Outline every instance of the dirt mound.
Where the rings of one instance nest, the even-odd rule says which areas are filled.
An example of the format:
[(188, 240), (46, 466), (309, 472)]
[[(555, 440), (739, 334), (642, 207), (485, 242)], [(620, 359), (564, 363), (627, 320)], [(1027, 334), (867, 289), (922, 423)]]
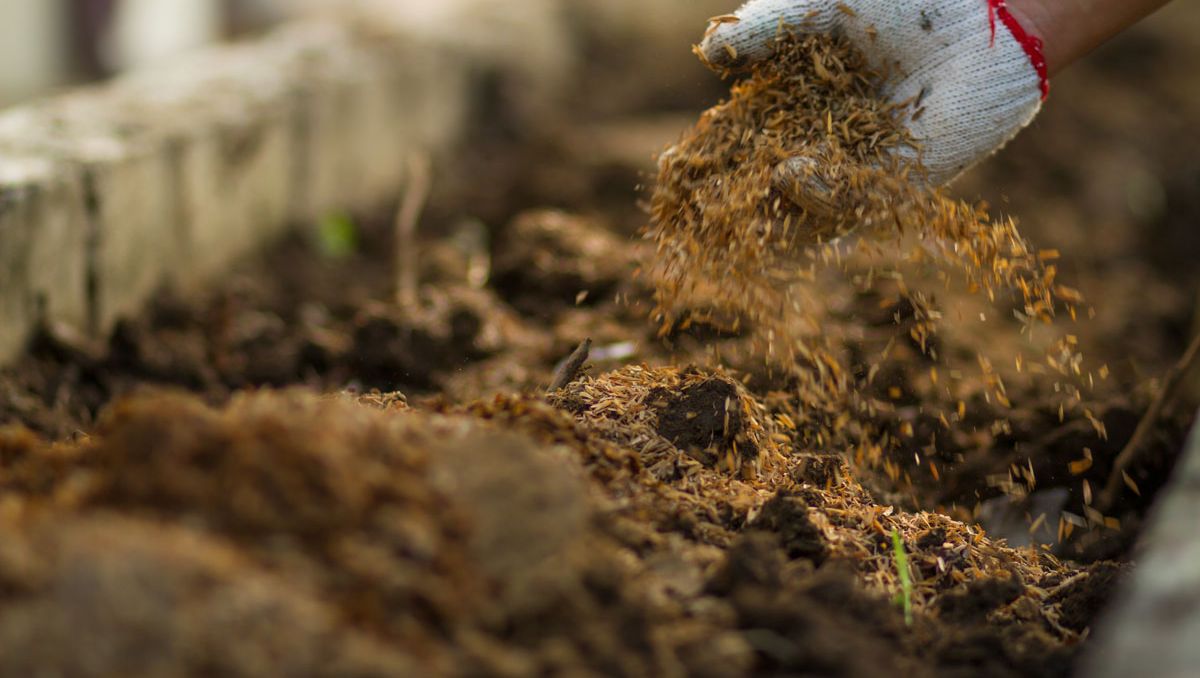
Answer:
[[(277, 659), (289, 674), (378, 675), (415, 668), (450, 675), (519, 675), (597, 670), (609, 675), (729, 675), (817, 666), (833, 674), (860, 675), (877, 660), (916, 667), (929, 658), (921, 640), (964, 588), (1018, 574), (1027, 585), (975, 617), (980, 629), (999, 619), (1039, 635), (1019, 652), (1067, 652), (1080, 635), (1057, 624), (1057, 610), (1084, 594), (1073, 571), (1044, 555), (1011, 551), (945, 516), (884, 511), (848, 475), (825, 474), (822, 487), (804, 481), (812, 460), (789, 454), (795, 439), (744, 387), (719, 372), (636, 367), (577, 382), (552, 399), (567, 411), (532, 398), (512, 397), (429, 411), (396, 398), (318, 398), (298, 392), (239, 396), (221, 410), (177, 394), (125, 401), (114, 406), (94, 436), (77, 444), (45, 444), (15, 428), (0, 437), (8, 539), (0, 551), (5, 607), (0, 619), (0, 645), (11, 668), (56, 665), (71, 676), (159, 670), (178, 676), (209, 669), (249, 676)], [(889, 598), (899, 585), (887, 533), (901, 532), (910, 551), (918, 623), (910, 631)], [(666, 437), (659, 429), (694, 409), (713, 425), (704, 440)], [(33, 638), (73, 639), (80, 651), (51, 661)]]
[(20, 528), (6, 525), (6, 540), (0, 551), (0, 581), (6, 593), (0, 620), (0, 675), (36, 675), (95, 676), (118, 675), (339, 676), (378, 677), (412, 673), (420, 664), (408, 651), (386, 645), (342, 624), (338, 613), (303, 584), (259, 565), (225, 540), (181, 526), (100, 513), (89, 517), (58, 516), (38, 519)]

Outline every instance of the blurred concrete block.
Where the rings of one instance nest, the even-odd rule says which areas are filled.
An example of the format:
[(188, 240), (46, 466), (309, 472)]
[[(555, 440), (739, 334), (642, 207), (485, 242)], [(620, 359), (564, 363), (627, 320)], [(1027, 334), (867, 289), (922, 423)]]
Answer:
[[(414, 156), (447, 161), (468, 137), (471, 122), (508, 105), (507, 114), (531, 124), (561, 94), (580, 55), (563, 28), (564, 6), (557, 0), (533, 0), (517, 4), (487, 0), (446, 0), (437, 4), (402, 0), (356, 0), (334, 14), (288, 24), (254, 41), (208, 49), (146, 68), (105, 85), (76, 91), (0, 113), (0, 146), (10, 157), (0, 162), (4, 180), (0, 202), (0, 362), (14, 355), (39, 317), (78, 326), (100, 339), (122, 318), (134, 314), (163, 285), (196, 289), (295, 225), (314, 223), (336, 212), (376, 210), (397, 199)], [(490, 101), (485, 79), (509, 91), (503, 102)]]
[(421, 35), (385, 38), (366, 36), (343, 24), (312, 22), (292, 25), (267, 38), (275, 46), (298, 103), (298, 138), (302, 140), (296, 178), (297, 199), (294, 203), (294, 220), (312, 222), (349, 206), (376, 207), (395, 197), (401, 187), (409, 157), (416, 152), (445, 157), (462, 135), (471, 103), (469, 62), (442, 46), (431, 44)]
[[(369, 38), (340, 22), (310, 22), (289, 26), (255, 42), (206, 50), (188, 58), (144, 70), (103, 87), (85, 90), (0, 113), (0, 145), (69, 169), (79, 177), (92, 239), (90, 268), (94, 282), (93, 332), (104, 336), (120, 318), (138, 311), (147, 298), (164, 284), (195, 288), (298, 223), (317, 221), (335, 211), (376, 209), (399, 193), (412, 154), (446, 155), (461, 135), (468, 115), (470, 73), (466, 60), (444, 46), (427, 44), (423, 36)], [(6, 274), (14, 279), (29, 279), (28, 268), (13, 268)]]
[(387, 106), (388, 71), (366, 54), (345, 27), (337, 24), (312, 23), (290, 26), (269, 38), (282, 47), (283, 67), (294, 87), (299, 129), (297, 137), (301, 144), (294, 180), (296, 195), (291, 216), (295, 221), (314, 222), (342, 209), (377, 205), (399, 189), (406, 147), (397, 137), (403, 118), (393, 117), (395, 110)]
[(35, 312), (39, 319), (51, 324), (63, 324), (78, 332), (86, 331), (90, 323), (89, 252), (93, 245), (91, 228), (85, 205), (85, 192), (82, 179), (78, 174), (60, 166), (42, 165), (44, 172), (30, 195), (32, 218), (29, 223), (33, 228), (29, 254), (29, 287)]
[(257, 44), (210, 50), (164, 68), (148, 70), (114, 83), (109, 94), (122, 119), (129, 124), (141, 124), (168, 162), (175, 198), (173, 219), (186, 260), (169, 272), (163, 282), (187, 287), (196, 286), (279, 235), (288, 227), (295, 191), (293, 176), (302, 141), (297, 138), (295, 123), (297, 105), (288, 82), (274, 66), (265, 47)]
[[(591, 45), (579, 39), (567, 20), (579, 0), (523, 0), (519, 3), (494, 0), (443, 0), (434, 3), (423, 0), (346, 0), (355, 6), (356, 32), (378, 36), (378, 42), (397, 48), (394, 68), (435, 79), (445, 68), (437, 64), (438, 57), (449, 54), (489, 77), (501, 100), (489, 103), (503, 105), (503, 113), (527, 124), (544, 124), (546, 111), (564, 101), (582, 63), (591, 56)], [(488, 102), (476, 99), (470, 105), (477, 110)], [(697, 0), (669, 0), (668, 4), (690, 4)]]
[(112, 65), (121, 71), (156, 62), (206, 45), (219, 37), (222, 27), (222, 4), (211, 0), (123, 0), (117, 4), (107, 39)]
[(96, 233), (96, 245), (92, 253), (96, 290), (94, 315), (96, 332), (106, 336), (119, 319), (136, 314), (169, 275), (189, 265), (178, 223), (172, 157), (139, 149), (135, 145), (121, 144), (110, 147), (104, 156), (86, 160), (89, 205)]
[(1200, 530), (1197, 521), (1200, 516), (1200, 430), (1199, 426), (1193, 433), (1173, 478), (1152, 513), (1140, 545), (1137, 566), (1127, 580), (1113, 605), (1098, 627), (1081, 675), (1087, 678), (1114, 678), (1130, 676), (1157, 678), (1186, 678), (1200, 674)]
[(0, 146), (28, 154), (38, 154), (80, 177), (91, 240), (89, 267), (94, 280), (91, 315), (97, 332), (107, 332), (119, 317), (136, 311), (173, 267), (179, 266), (182, 249), (173, 216), (175, 200), (170, 159), (140, 126), (121, 122), (110, 103), (100, 92), (89, 91), (14, 109), (0, 115)]
[(33, 212), (31, 208), (29, 170), (19, 161), (6, 160), (0, 168), (0, 227), (0, 360), (8, 361), (19, 353), (35, 323), (34, 310), (29, 302), (30, 296), (28, 278)]
[(0, 105), (5, 104), (36, 95), (49, 87), (59, 86), (67, 77), (69, 48), (66, 31), (61, 28), (65, 25), (67, 3), (50, 1), (20, 2), (10, 0), (0, 3)]
[(86, 331), (88, 320), (88, 265), (89, 230), (86, 218), (82, 185), (77, 175), (45, 158), (0, 150), (0, 361), (11, 359), (23, 349), (34, 326), (40, 321), (68, 325), (75, 331)]

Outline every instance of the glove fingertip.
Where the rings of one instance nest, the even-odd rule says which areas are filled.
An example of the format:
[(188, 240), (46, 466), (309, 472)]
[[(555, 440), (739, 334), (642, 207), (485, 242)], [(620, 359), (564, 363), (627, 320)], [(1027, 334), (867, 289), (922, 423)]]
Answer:
[(832, 219), (837, 216), (841, 208), (827, 179), (821, 175), (817, 162), (811, 158), (798, 156), (781, 162), (775, 169), (772, 179), (774, 189), (784, 195), (797, 207), (812, 215), (822, 219)]
[(737, 36), (727, 29), (728, 23), (711, 24), (704, 38), (696, 50), (701, 59), (711, 67), (719, 69), (732, 69), (743, 65), (745, 61), (743, 53), (736, 46)]
[(809, 32), (826, 32), (834, 28), (843, 17), (840, 13), (827, 7), (802, 0), (751, 0), (734, 14), (718, 16), (711, 19), (699, 48), (703, 60), (712, 66), (721, 69), (734, 70), (744, 68), (771, 57), (775, 52), (778, 39), (790, 31)]

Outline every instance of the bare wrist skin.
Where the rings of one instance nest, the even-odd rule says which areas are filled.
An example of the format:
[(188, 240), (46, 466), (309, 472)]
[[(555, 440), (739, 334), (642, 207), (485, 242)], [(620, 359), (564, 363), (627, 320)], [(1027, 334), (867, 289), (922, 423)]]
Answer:
[(1044, 51), (1050, 75), (1055, 75), (1117, 34), (1167, 4), (1170, 0), (1008, 0), (1007, 4), (1012, 14), (1026, 30), (1044, 42)]

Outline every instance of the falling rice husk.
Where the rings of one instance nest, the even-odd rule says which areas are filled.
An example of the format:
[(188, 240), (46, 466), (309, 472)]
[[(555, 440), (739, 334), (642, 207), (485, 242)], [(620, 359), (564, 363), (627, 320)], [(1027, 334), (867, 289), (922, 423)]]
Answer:
[[(1083, 301), (1078, 292), (1057, 283), (1056, 252), (1038, 252), (1022, 237), (1012, 219), (992, 220), (985, 206), (960, 201), (925, 182), (919, 143), (906, 131), (911, 102), (885, 102), (877, 93), (886, 76), (872, 70), (863, 55), (842, 39), (825, 36), (796, 36), (782, 29), (773, 59), (765, 60), (735, 82), (728, 99), (705, 113), (661, 159), (644, 237), (653, 243), (653, 256), (643, 269), (656, 290), (656, 318), (667, 332), (701, 311), (729, 318), (751, 334), (768, 363), (791, 375), (800, 422), (813, 446), (828, 450), (839, 444), (853, 456), (875, 463), (886, 462), (889, 440), (863, 421), (875, 417), (877, 402), (862, 392), (887, 355), (869, 366), (866, 380), (851, 375), (826, 297), (828, 276), (842, 274), (862, 291), (880, 290), (911, 308), (913, 321), (903, 329), (926, 356), (937, 360), (935, 339), (944, 316), (932, 297), (953, 283), (979, 298), (995, 312), (976, 316), (1017, 317), (1033, 357), (1016, 365), (1035, 364), (1068, 413), (1083, 410), (1082, 361), (1075, 338), (1052, 326), (1057, 317), (1076, 318)], [(971, 366), (988, 402), (1010, 406), (1005, 377), (982, 350)], [(965, 419), (959, 398), (946, 396), (947, 411), (929, 413), (949, 426)]]

